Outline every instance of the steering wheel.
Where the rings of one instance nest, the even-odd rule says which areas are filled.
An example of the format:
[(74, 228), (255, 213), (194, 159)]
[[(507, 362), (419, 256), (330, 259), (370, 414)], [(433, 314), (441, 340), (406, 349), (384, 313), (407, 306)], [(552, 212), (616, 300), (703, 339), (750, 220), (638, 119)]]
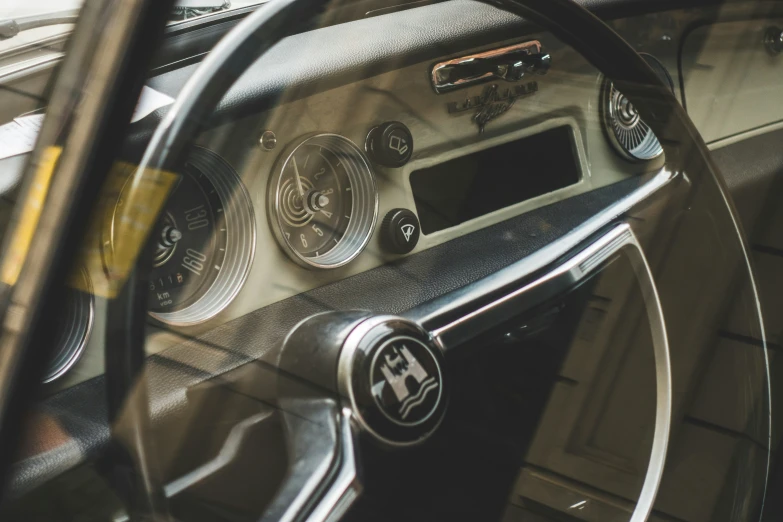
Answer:
[[(680, 327), (666, 328), (672, 318), (664, 316), (665, 303), (677, 298), (673, 287), (659, 285), (665, 278), (667, 252), (656, 255), (657, 263), (648, 261), (635, 228), (624, 222), (624, 215), (639, 208), (654, 206), (674, 244), (684, 241), (683, 224), (691, 214), (709, 214), (714, 233), (693, 248), (707, 250), (718, 249), (743, 283), (755, 291), (744, 239), (722, 179), (701, 136), (673, 94), (643, 58), (600, 19), (570, 0), (486, 0), (489, 4), (529, 19), (581, 53), (591, 64), (608, 77), (633, 104), (661, 142), (667, 165), (632, 196), (625, 198), (535, 254), (484, 279), (399, 316), (375, 315), (369, 312), (336, 312), (317, 315), (300, 323), (285, 339), (277, 361), (282, 375), (297, 377), (279, 379), (280, 404), (285, 413), (289, 451), (295, 464), (266, 513), (263, 520), (334, 520), (349, 508), (362, 489), (362, 464), (357, 442), (363, 436), (392, 451), (404, 452), (422, 443), (440, 428), (450, 391), (467, 383), (453, 382), (447, 370), (450, 356), (471, 350), (476, 339), (505, 323), (514, 315), (533, 308), (581, 283), (619, 252), (628, 253), (645, 300), (655, 343), (656, 415), (651, 458), (631, 522), (641, 522), (649, 517), (663, 473), (672, 415), (672, 375), (670, 354), (689, 339)], [(282, 38), (303, 28), (302, 24), (318, 15), (328, 2), (309, 0), (274, 0), (247, 17), (213, 49), (187, 83), (153, 136), (136, 174), (138, 178), (151, 171), (177, 171), (186, 150), (227, 90), (250, 64)], [(128, 352), (106, 368), (112, 405), (121, 405), (132, 387), (128, 364), (142, 359), (142, 340), (125, 346)], [(414, 400), (428, 405), (410, 421), (411, 401), (404, 412), (390, 410), (384, 398), (397, 383), (387, 370), (404, 359), (396, 374), (403, 380), (411, 376), (423, 384)], [(145, 313), (125, 313), (128, 331), (144, 331)], [(679, 266), (679, 278), (702, 278), (696, 266)], [(754, 302), (748, 307), (748, 316), (763, 331), (759, 306)], [(133, 438), (141, 462), (148, 453), (138, 432)], [(156, 481), (145, 474), (150, 466), (140, 466), (146, 485)], [(136, 271), (144, 273), (148, 260), (141, 256)], [(314, 385), (305, 389), (295, 384), (303, 380)], [(389, 389), (378, 392), (379, 382)]]

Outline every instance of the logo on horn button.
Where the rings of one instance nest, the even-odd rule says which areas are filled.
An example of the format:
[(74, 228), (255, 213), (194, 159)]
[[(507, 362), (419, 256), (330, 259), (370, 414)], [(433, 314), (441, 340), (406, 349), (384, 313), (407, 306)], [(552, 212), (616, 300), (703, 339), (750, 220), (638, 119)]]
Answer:
[(438, 409), (442, 394), (442, 379), (441, 370), (437, 360), (428, 346), (411, 337), (396, 337), (389, 340), (376, 351), (371, 366), (372, 396), (377, 406), (388, 419), (397, 424), (405, 426), (415, 426), (428, 420)]

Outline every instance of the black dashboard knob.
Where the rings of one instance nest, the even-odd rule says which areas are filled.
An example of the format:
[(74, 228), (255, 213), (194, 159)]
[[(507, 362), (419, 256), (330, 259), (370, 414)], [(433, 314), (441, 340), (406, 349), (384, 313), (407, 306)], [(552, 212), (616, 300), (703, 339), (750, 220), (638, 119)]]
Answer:
[(412, 251), (418, 242), (420, 235), (420, 225), (417, 217), (412, 211), (402, 208), (397, 208), (388, 212), (383, 221), (381, 227), (381, 242), (384, 249), (393, 254), (406, 254)]
[(366, 149), (373, 162), (383, 166), (395, 168), (405, 165), (409, 160), (413, 152), (413, 138), (411, 132), (402, 122), (390, 121), (377, 126), (369, 131), (366, 141)]

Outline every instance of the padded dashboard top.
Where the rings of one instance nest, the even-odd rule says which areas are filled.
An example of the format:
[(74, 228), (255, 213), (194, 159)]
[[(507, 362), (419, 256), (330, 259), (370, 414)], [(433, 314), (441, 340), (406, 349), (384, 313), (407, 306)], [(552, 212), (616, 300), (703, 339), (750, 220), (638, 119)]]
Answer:
[[(520, 39), (536, 30), (520, 17), (487, 4), (470, 0), (451, 0), (434, 4), (317, 29), (285, 38), (249, 67), (221, 101), (214, 114), (213, 124), (269, 109), (279, 102), (282, 96), (289, 101), (353, 82), (388, 71), (513, 39)], [(576, 0), (602, 17), (613, 18), (677, 7), (724, 4), (715, 0)], [(195, 63), (153, 77), (148, 82), (151, 87), (175, 97), (199, 65)], [(138, 144), (151, 134), (167, 110), (163, 108), (131, 127), (131, 142)]]

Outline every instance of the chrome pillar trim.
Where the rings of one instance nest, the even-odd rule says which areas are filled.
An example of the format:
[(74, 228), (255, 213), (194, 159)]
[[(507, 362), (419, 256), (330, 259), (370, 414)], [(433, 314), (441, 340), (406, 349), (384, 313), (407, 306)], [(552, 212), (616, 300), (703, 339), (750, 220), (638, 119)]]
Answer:
[(654, 433), (651, 454), (642, 488), (630, 522), (645, 522), (652, 509), (663, 473), (669, 438), (672, 410), (672, 375), (668, 340), (662, 308), (650, 269), (640, 245), (629, 225), (623, 224), (616, 227), (551, 272), (508, 294), (432, 332), (433, 337), (442, 349), (449, 350), (464, 343), (506, 320), (571, 288), (593, 273), (607, 261), (622, 251), (627, 254), (633, 267), (645, 303), (653, 339), (656, 379), (656, 409)]
[(664, 167), (656, 173), (645, 183), (633, 192), (609, 206), (557, 240), (526, 257), (499, 271), (453, 292), (407, 311), (402, 316), (421, 325), (429, 331), (443, 326), (439, 322), (446, 316), (458, 316), (460, 311), (473, 308), (471, 303), (484, 302), (488, 294), (516, 285), (525, 277), (552, 264), (558, 259), (572, 251), (593, 235), (638, 204), (657, 192), (675, 178), (678, 174)]

